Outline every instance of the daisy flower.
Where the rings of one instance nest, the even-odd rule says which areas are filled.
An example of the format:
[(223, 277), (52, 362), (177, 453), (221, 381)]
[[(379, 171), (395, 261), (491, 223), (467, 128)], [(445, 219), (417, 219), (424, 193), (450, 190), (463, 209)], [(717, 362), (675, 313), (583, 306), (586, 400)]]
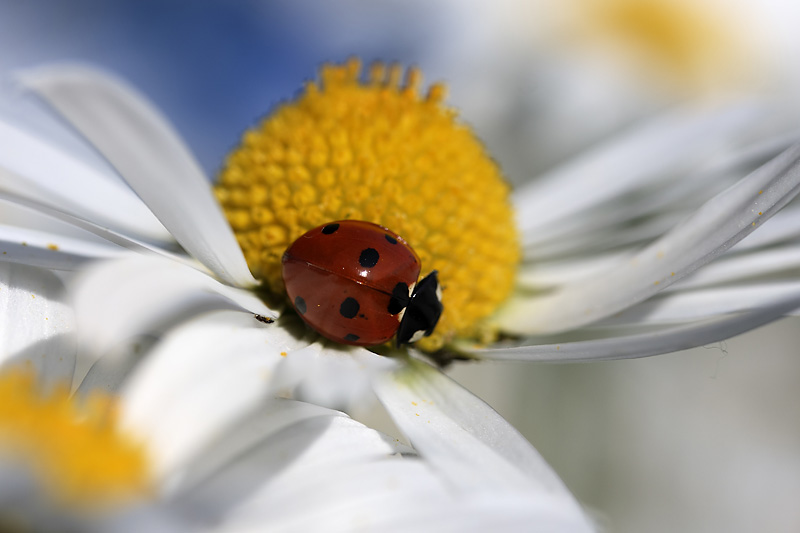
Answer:
[[(796, 235), (796, 214), (789, 210), (747, 242), (734, 246), (788, 203), (798, 191), (800, 149), (781, 137), (714, 160), (707, 156), (752, 124), (753, 111), (736, 106), (713, 110), (678, 109), (613, 139), (510, 194), (498, 169), (468, 128), (442, 103), (444, 87), (435, 85), (421, 98), (419, 72), (410, 70), (403, 84), (401, 69), (376, 65), (362, 82), (357, 62), (323, 68), (320, 83), (309, 83), (299, 99), (279, 107), (262, 125), (248, 132), (226, 163), (216, 190), (218, 204), (195, 160), (164, 118), (131, 87), (105, 73), (83, 67), (56, 67), (27, 72), (22, 81), (49, 102), (107, 158), (143, 203), (120, 184), (17, 128), (4, 125), (3, 199), (88, 231), (122, 247), (10, 225), (5, 242), (16, 246), (6, 259), (53, 268), (74, 268), (76, 262), (119, 255), (126, 257), (92, 268), (78, 288), (75, 305), (86, 349), (97, 358), (151, 333), (164, 333), (183, 321), (188, 334), (174, 346), (187, 373), (196, 350), (210, 346), (228, 361), (251, 353), (258, 361), (277, 351), (278, 360), (268, 376), (268, 390), (325, 405), (352, 408), (367, 394), (376, 394), (415, 447), (426, 439), (428, 423), (441, 440), (460, 428), (472, 435), (488, 435), (462, 390), (444, 387), (438, 371), (416, 360), (419, 350), (387, 359), (366, 349), (337, 346), (306, 330), (293, 312), (284, 312), (279, 275), (280, 254), (302, 231), (328, 221), (350, 218), (379, 222), (406, 238), (420, 256), (424, 272), (439, 270), (445, 311), (435, 333), (417, 346), (440, 364), (451, 359), (591, 360), (652, 355), (704, 344), (749, 330), (800, 306), (796, 284), (784, 274), (797, 263), (791, 246), (778, 246)], [(210, 309), (237, 309), (250, 325), (215, 334), (205, 321), (186, 320)], [(91, 368), (104, 384), (123, 374), (108, 357)], [(448, 416), (427, 416), (424, 411), (439, 412), (448, 405)], [(503, 450), (502, 437), (491, 444)]]
[[(776, 260), (763, 260), (766, 245), (784, 242), (793, 235), (794, 210), (780, 214), (784, 221), (730, 251), (722, 262), (688, 277), (759, 227), (796, 195), (798, 148), (782, 137), (700, 165), (697, 160), (751, 124), (753, 110), (676, 111), (630, 131), (515, 191), (510, 200), (498, 169), (472, 134), (441, 101), (444, 87), (434, 84), (426, 98), (419, 98), (419, 73), (412, 68), (402, 86), (400, 68), (373, 67), (366, 82), (360, 82), (358, 62), (323, 68), (321, 83), (310, 83), (298, 101), (281, 106), (259, 127), (249, 131), (227, 161), (216, 189), (221, 211), (191, 155), (166, 121), (133, 89), (106, 74), (81, 67), (58, 67), (29, 72), (22, 78), (95, 145), (187, 253), (176, 252), (161, 226), (126, 189), (33, 137), (7, 125), (3, 198), (85, 229), (129, 249), (149, 251), (173, 261), (151, 262), (153, 271), (122, 261), (84, 290), (83, 295), (128, 281), (113, 290), (130, 292), (131, 301), (113, 317), (101, 307), (112, 298), (78, 298), (104, 315), (90, 322), (103, 325), (94, 342), (103, 348), (168, 318), (206, 306), (231, 305), (274, 320), (282, 303), (268, 307), (259, 296), (281, 294), (280, 255), (305, 230), (328, 221), (351, 218), (379, 222), (407, 238), (419, 255), (425, 271), (439, 270), (444, 290), (445, 311), (435, 334), (418, 345), (431, 354), (443, 349), (460, 355), (560, 360), (663, 353), (734, 335), (785, 311), (790, 280), (771, 280), (768, 286), (736, 283), (792, 268), (789, 247), (772, 247)], [(32, 240), (6, 259), (57, 268), (79, 258), (114, 255), (109, 248), (90, 247), (78, 239), (46, 244)], [(611, 331), (610, 339), (542, 345), (529, 338), (569, 332), (571, 336)], [(469, 339), (488, 340), (500, 335), (520, 337), (515, 348), (475, 348)], [(720, 190), (754, 167), (753, 171), (697, 208), (698, 199)], [(52, 169), (67, 177), (52, 184)], [(645, 336), (619, 334), (638, 330), (649, 330)], [(5, 239), (19, 248), (19, 237)]]
[[(517, 531), (535, 524), (553, 531), (588, 531), (592, 528), (568, 492), (531, 446), (490, 408), (440, 374), (429, 374), (428, 383), (386, 388), (385, 401), (402, 404), (419, 394), (443, 394), (470, 405), (479, 423), (466, 425), (446, 402), (436, 409), (418, 408), (434, 427), (451, 424), (445, 440), (439, 432), (417, 427), (413, 435), (433, 461), (423, 460), (416, 450), (360, 424), (340, 412), (297, 401), (272, 397), (264, 383), (280, 357), (276, 352), (287, 334), (279, 329), (254, 328), (248, 316), (232, 312), (216, 312), (202, 317), (206, 338), (261, 336), (266, 351), (243, 353), (232, 361), (209, 345), (198, 343), (193, 331), (177, 327), (131, 375), (118, 395), (102, 391), (96, 374), (78, 382), (75, 394), (69, 392), (76, 361), (75, 344), (63, 342), (74, 329), (72, 310), (63, 304), (64, 288), (56, 276), (44, 269), (0, 262), (3, 303), (0, 378), (0, 523), (15, 530), (78, 531), (316, 531), (438, 530), (480, 531), (492, 526)], [(191, 367), (187, 369), (182, 349), (187, 342), (196, 345)], [(481, 426), (483, 434), (469, 432)]]

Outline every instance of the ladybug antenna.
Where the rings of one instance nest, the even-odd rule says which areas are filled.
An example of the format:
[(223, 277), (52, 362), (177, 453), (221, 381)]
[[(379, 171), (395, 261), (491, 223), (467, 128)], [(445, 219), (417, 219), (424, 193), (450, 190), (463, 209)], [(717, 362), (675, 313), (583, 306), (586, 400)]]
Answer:
[(416, 285), (399, 326), (397, 333), (397, 346), (415, 342), (432, 333), (441, 315), (443, 308), (441, 301), (441, 290), (438, 280), (438, 272), (434, 270)]

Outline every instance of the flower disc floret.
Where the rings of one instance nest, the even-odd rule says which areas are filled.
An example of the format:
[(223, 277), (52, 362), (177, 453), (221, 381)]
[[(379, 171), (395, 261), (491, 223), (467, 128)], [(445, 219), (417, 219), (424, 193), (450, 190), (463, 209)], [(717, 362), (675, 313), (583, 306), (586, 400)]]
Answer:
[(118, 430), (114, 399), (98, 391), (79, 404), (72, 398), (66, 384), (44, 394), (38, 389), (34, 373), (23, 369), (10, 369), (0, 372), (0, 460), (24, 466), (51, 499), (63, 505), (100, 509), (147, 497), (149, 493), (149, 478), (148, 461), (143, 447)]
[(477, 337), (481, 331), (480, 320), (492, 313), (511, 291), (520, 254), (507, 185), (499, 169), (469, 127), (458, 121), (456, 112), (442, 104), (446, 89), (438, 84), (430, 87), (425, 97), (420, 96), (421, 73), (409, 68), (402, 83), (403, 69), (376, 64), (370, 70), (367, 82), (360, 81), (360, 62), (352, 60), (343, 65), (322, 67), (319, 82), (309, 82), (297, 100), (281, 105), (257, 127), (246, 132), (239, 147), (229, 155), (215, 190), (254, 275), (275, 293), (282, 293), (281, 256), (288, 246), (307, 230), (332, 220), (364, 220), (382, 225), (405, 238), (420, 257), (423, 275), (437, 269), (443, 288), (444, 313), (434, 334), (420, 342), (422, 349), (437, 350), (453, 337)]

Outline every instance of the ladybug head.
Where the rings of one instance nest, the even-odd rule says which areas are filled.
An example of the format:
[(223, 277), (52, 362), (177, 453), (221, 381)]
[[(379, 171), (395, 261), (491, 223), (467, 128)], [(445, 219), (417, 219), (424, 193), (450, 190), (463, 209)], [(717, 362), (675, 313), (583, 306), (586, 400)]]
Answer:
[(443, 308), (441, 301), (441, 289), (438, 282), (437, 271), (433, 271), (416, 285), (399, 326), (396, 336), (398, 346), (415, 342), (432, 333), (441, 315)]

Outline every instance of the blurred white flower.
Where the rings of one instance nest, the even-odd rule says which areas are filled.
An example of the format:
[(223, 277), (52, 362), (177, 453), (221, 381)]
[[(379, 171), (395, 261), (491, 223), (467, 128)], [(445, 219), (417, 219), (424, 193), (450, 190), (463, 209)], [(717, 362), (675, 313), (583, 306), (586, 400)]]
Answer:
[[(384, 378), (378, 389), (381, 397), (419, 447), (412, 449), (335, 411), (292, 400), (273, 398), (266, 384), (280, 357), (275, 350), (285, 332), (251, 327), (250, 318), (235, 312), (213, 312), (189, 327), (176, 329), (132, 374), (119, 395), (107, 394), (97, 373), (91, 373), (71, 396), (69, 388), (76, 355), (74, 346), (58, 336), (70, 333), (71, 310), (62, 303), (63, 287), (49, 271), (1, 262), (3, 314), (0, 318), (0, 471), (0, 522), (5, 527), (39, 531), (376, 531), (395, 530), (440, 531), (442, 527), (460, 531), (482, 531), (494, 527), (520, 531), (534, 524), (549, 531), (587, 531), (592, 528), (568, 492), (533, 448), (488, 406), (429, 367), (416, 365)], [(267, 351), (230, 357), (205, 341), (229, 335), (259, 337)], [(182, 347), (187, 341), (197, 346), (188, 362)], [(424, 425), (409, 422), (424, 416)]]
[[(428, 2), (412, 1), (393, 3), (393, 18), (377, 16), (356, 0), (324, 12), (325, 24), (315, 28), (338, 46), (333, 53), (346, 54), (359, 42), (350, 36), (366, 27), (376, 35), (391, 35), (396, 19), (402, 20), (400, 27), (413, 27), (411, 20), (426, 20), (418, 41), (423, 50), (418, 60), (425, 71), (452, 82), (452, 101), (467, 115), (515, 183), (561, 163), (586, 148), (677, 102), (712, 101), (734, 94), (758, 95), (782, 102), (785, 125), (797, 120), (798, 109), (793, 97), (797, 90), (800, 41), (792, 23), (798, 16), (798, 6), (781, 0), (750, 1), (690, 0), (501, 0), (490, 4), (471, 1)], [(305, 9), (295, 3), (295, 16)]]
[[(470, 448), (454, 453), (452, 435), (462, 434), (477, 438), (486, 449), (509, 450), (503, 432), (483, 426), (484, 416), (471, 397), (428, 366), (377, 356), (367, 350), (335, 347), (298, 328), (291, 316), (279, 317), (250, 291), (256, 284), (198, 165), (167, 123), (135, 90), (102, 73), (82, 68), (62, 67), (31, 72), (23, 79), (80, 130), (113, 165), (144, 203), (117, 182), (40, 140), (4, 123), (0, 132), (7, 148), (0, 156), (2, 199), (105, 238), (105, 243), (52, 230), (47, 233), (9, 224), (0, 232), (7, 260), (55, 269), (71, 269), (89, 259), (122, 257), (89, 270), (78, 290), (76, 308), (84, 347), (96, 358), (146, 334), (170, 332), (154, 350), (169, 353), (176, 369), (161, 374), (199, 383), (193, 364), (195, 355), (207, 352), (221, 374), (233, 361), (248, 368), (258, 394), (281, 394), (322, 404), (351, 408), (374, 392), (415, 447), (435, 465), (465, 476), (473, 475), (454, 459), (476, 453)], [(753, 111), (735, 106), (723, 109), (673, 111), (615, 138), (519, 190), (514, 197), (527, 258), (520, 273), (520, 289), (494, 319), (500, 330), (522, 337), (519, 346), (480, 348), (454, 344), (463, 357), (546, 360), (585, 360), (652, 355), (704, 344), (740, 333), (794, 310), (800, 303), (800, 289), (787, 273), (799, 260), (789, 242), (799, 230), (794, 210), (779, 214), (784, 223), (772, 224), (747, 246), (732, 247), (788, 203), (798, 193), (800, 148), (781, 137), (713, 162), (706, 157), (752, 124)], [(120, 380), (113, 360), (98, 362), (86, 378), (86, 389)], [(171, 330), (174, 325), (214, 309), (234, 309), (229, 320), (190, 319), (181, 329)], [(558, 334), (563, 338), (595, 336), (595, 340), (541, 344), (541, 339)], [(727, 257), (690, 278), (697, 269), (723, 254)], [(277, 321), (265, 325), (253, 319), (253, 314)], [(230, 387), (247, 389), (239, 375)], [(173, 237), (188, 254), (178, 252)]]

